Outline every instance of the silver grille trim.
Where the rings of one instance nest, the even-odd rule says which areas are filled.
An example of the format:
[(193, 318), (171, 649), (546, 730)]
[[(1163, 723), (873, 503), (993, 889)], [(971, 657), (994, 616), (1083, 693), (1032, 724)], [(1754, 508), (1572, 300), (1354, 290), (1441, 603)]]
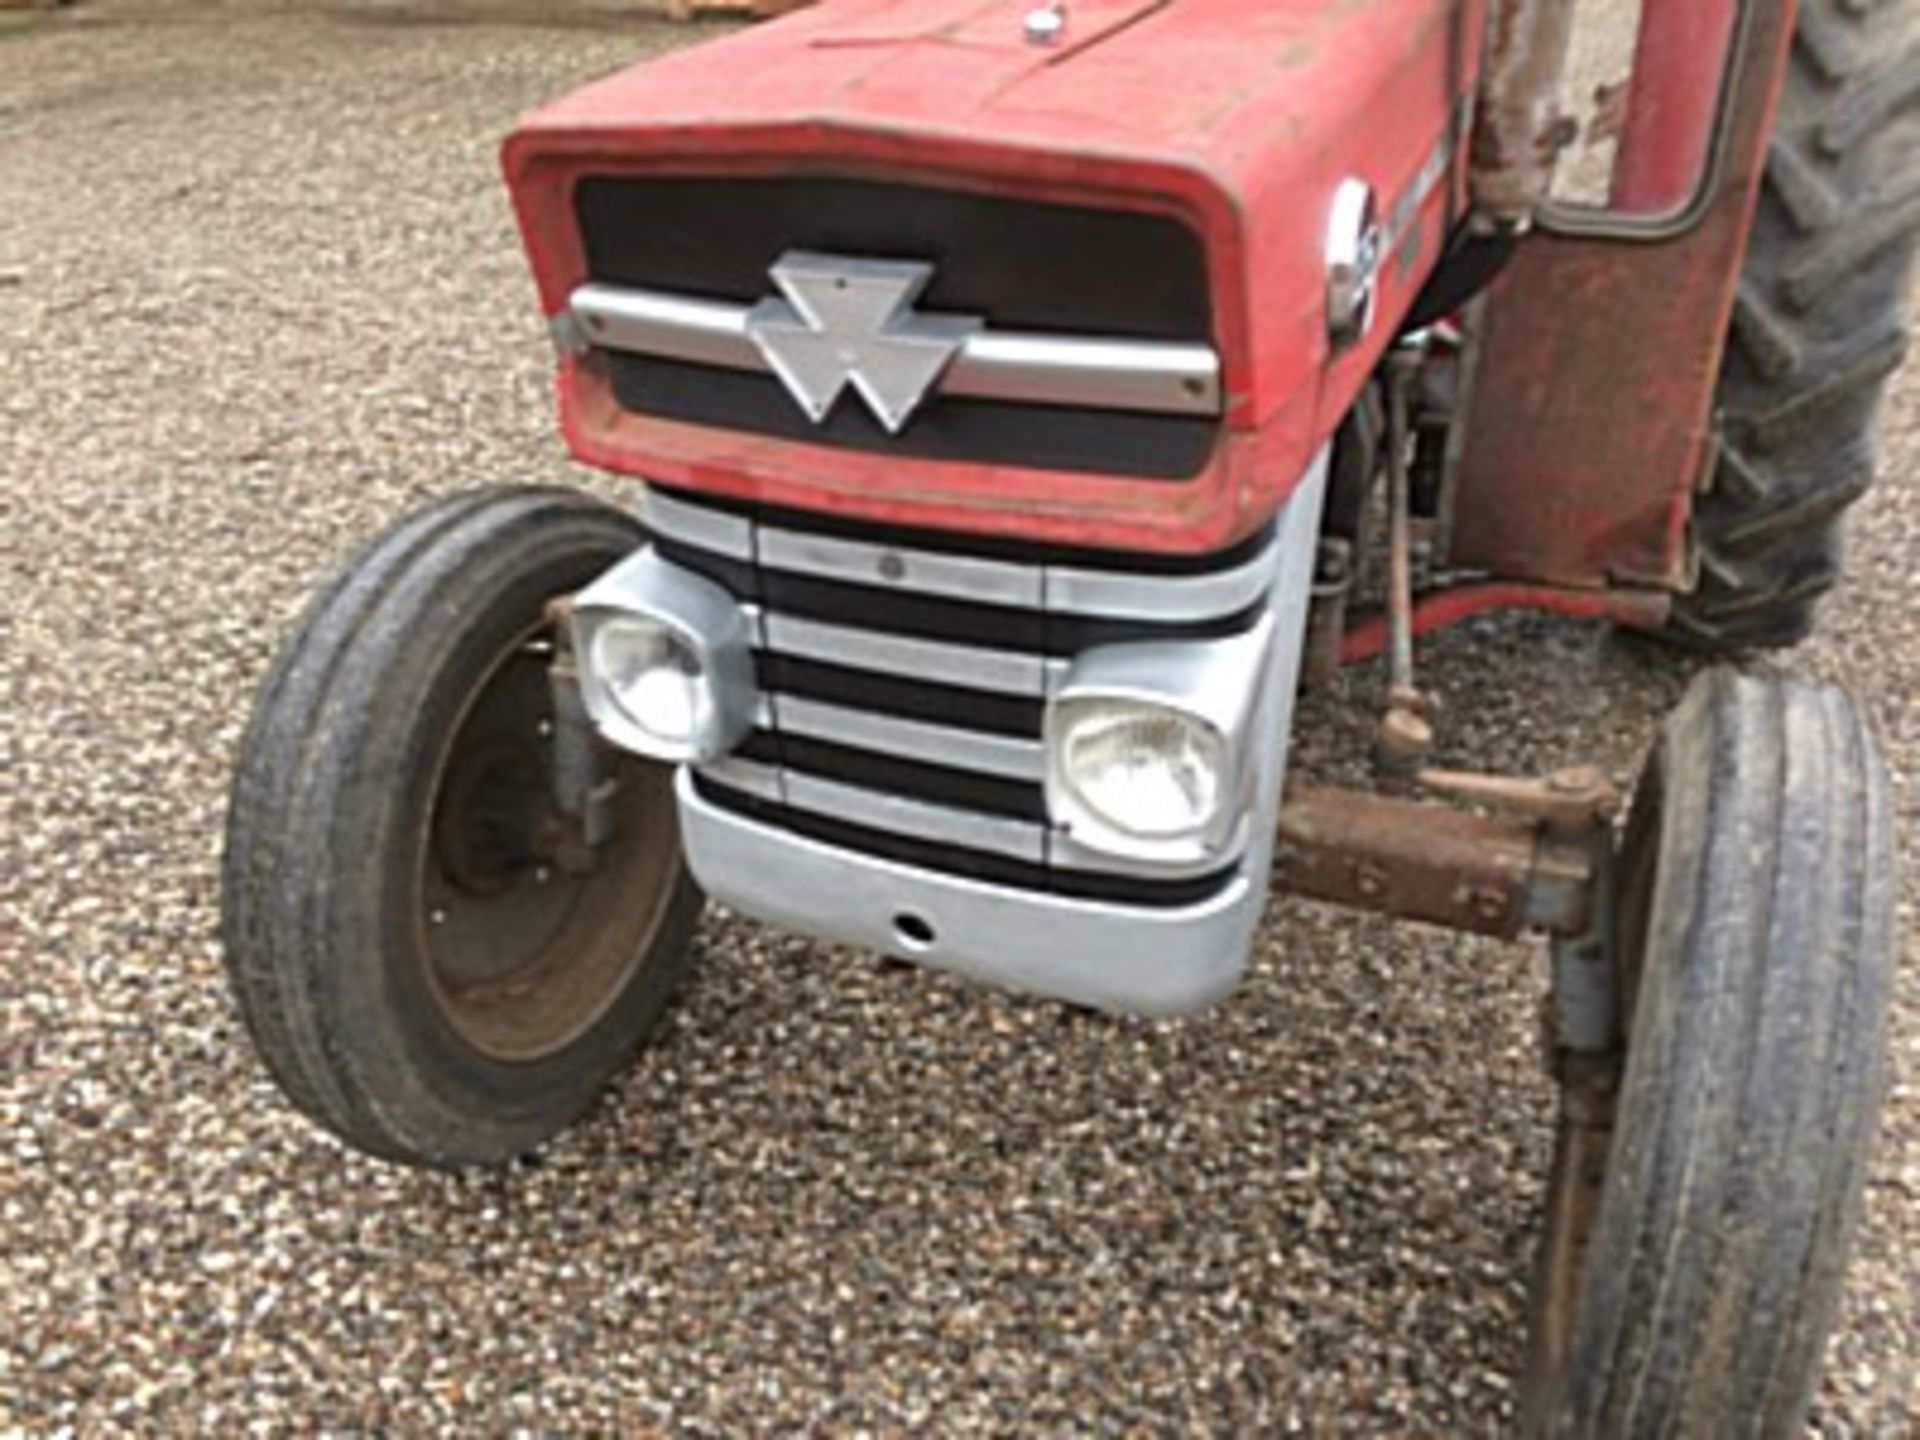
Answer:
[(649, 487), (644, 491), (640, 511), (643, 523), (652, 533), (738, 561), (751, 562), (754, 556), (753, 527), (749, 520), (726, 511), (687, 503), (667, 493)]
[[(1068, 336), (982, 329), (967, 337), (933, 389), (933, 393), (1014, 402), (1193, 416), (1217, 416), (1222, 409), (1219, 357), (1210, 345), (1097, 336)], [(747, 322), (754, 306), (666, 292), (591, 282), (576, 288), (555, 324), (556, 332), (602, 348), (735, 370), (772, 374), (765, 358), (748, 334)]]
[(651, 290), (624, 288), (592, 283), (575, 289), (566, 312), (574, 322), (573, 333), (584, 337), (589, 345), (736, 370), (758, 370), (766, 368), (759, 351), (747, 335), (746, 323), (750, 307)]
[(1019, 695), (1038, 696), (1050, 689), (1054, 672), (1064, 673), (1067, 661), (1049, 661), (1035, 654), (995, 650), (849, 627), (777, 612), (763, 616), (765, 647), (776, 653), (864, 670), (915, 677), (926, 681)]
[[(1278, 633), (1264, 706), (1289, 709), (1326, 456), (1324, 451), (1267, 540), (1217, 558), (1218, 568), (1169, 573), (1163, 564), (1130, 571), (1053, 563), (1065, 552), (1037, 550), (1025, 565), (988, 542), (974, 552), (890, 545), (884, 529), (860, 538), (851, 521), (823, 521), (817, 532), (777, 510), (767, 516), (683, 495), (653, 495), (645, 513), (657, 534), (752, 571), (737, 577), (760, 597), (743, 603), (752, 620), (766, 702), (757, 762), (734, 758), (699, 769), (702, 779), (786, 809), (797, 831), (816, 821), (839, 824), (857, 853), (929, 855), (946, 846), (982, 862), (1018, 861), (1033, 872), (1013, 884), (1089, 895), (1103, 882), (1228, 880), (1233, 866), (1250, 857), (1264, 865), (1265, 798), (1256, 823), (1243, 823), (1217, 847), (1184, 862), (1131, 861), (1080, 843), (1045, 819), (1043, 707), (1084, 648), (1146, 640), (1169, 645), (1252, 634), (1264, 624)], [(969, 860), (957, 855), (951, 873), (968, 873)], [(1090, 631), (1072, 630), (1089, 616), (1100, 622)], [(1258, 781), (1277, 790), (1278, 768)], [(679, 563), (700, 565), (701, 555), (683, 552)], [(840, 589), (802, 584), (800, 579), (836, 582)]]
[(1044, 779), (1044, 749), (1039, 741), (943, 726), (787, 695), (776, 700), (776, 724), (779, 731), (950, 768), (958, 768), (1038, 783)]
[(1209, 346), (1187, 343), (1067, 337), (1016, 332), (982, 331), (968, 338), (938, 386), (939, 393), (977, 398), (1012, 400), (1028, 403), (1208, 416), (1220, 413), (1219, 362)]
[(1045, 861), (1047, 831), (1042, 825), (951, 808), (925, 801), (884, 793), (789, 769), (782, 778), (787, 805), (874, 829), (1005, 856), (1037, 865)]
[(1042, 607), (1044, 575), (1041, 567), (797, 532), (764, 525), (759, 527), (757, 557), (761, 565), (771, 569), (832, 580), (1027, 609)]

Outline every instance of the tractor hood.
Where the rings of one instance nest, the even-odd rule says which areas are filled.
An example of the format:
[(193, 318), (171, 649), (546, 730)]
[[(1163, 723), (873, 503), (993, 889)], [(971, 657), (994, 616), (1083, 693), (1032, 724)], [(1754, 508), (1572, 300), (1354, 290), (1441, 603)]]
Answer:
[[(577, 91), (529, 118), (506, 143), (505, 164), (547, 314), (559, 317), (592, 271), (577, 212), (582, 185), (622, 177), (828, 178), (909, 185), (1173, 219), (1196, 236), (1221, 379), (1221, 440), (1190, 485), (1116, 488), (1096, 461), (1074, 476), (1006, 463), (862, 474), (872, 458), (814, 446), (726, 445), (638, 419), (600, 402), (592, 367), (569, 363), (562, 390), (569, 439), (593, 463), (797, 503), (823, 483), (861, 494), (879, 484), (929, 500), (923, 521), (1005, 528), (1006, 521), (947, 512), (971, 496), (990, 511), (1017, 500), (1027, 524), (1067, 537), (1179, 550), (1223, 541), (1267, 517), (1338, 421), (1431, 267), (1460, 203), (1461, 126), (1478, 59), (1483, 7), (1479, 0), (1078, 0), (1048, 12), (1020, 0), (828, 0), (794, 15), (640, 65)], [(1372, 328), (1342, 352), (1327, 340), (1327, 240), (1337, 192), (1357, 181), (1372, 189), (1384, 245)], [(753, 225), (756, 204), (745, 197), (726, 228)], [(1149, 290), (1166, 278), (1144, 266), (1127, 284)], [(911, 246), (878, 245), (882, 258), (918, 258)], [(1046, 17), (1060, 22), (1048, 44), (1030, 33)]]

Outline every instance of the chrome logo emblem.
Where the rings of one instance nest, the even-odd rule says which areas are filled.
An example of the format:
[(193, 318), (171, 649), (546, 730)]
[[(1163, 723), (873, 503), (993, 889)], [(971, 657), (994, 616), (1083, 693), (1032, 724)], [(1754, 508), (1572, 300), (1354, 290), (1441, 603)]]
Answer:
[(984, 323), (976, 316), (918, 313), (911, 307), (933, 275), (928, 263), (844, 258), (802, 251), (788, 251), (769, 269), (780, 295), (763, 300), (746, 315), (746, 335), (813, 423), (823, 423), (850, 384), (888, 433), (898, 434), (969, 338)]

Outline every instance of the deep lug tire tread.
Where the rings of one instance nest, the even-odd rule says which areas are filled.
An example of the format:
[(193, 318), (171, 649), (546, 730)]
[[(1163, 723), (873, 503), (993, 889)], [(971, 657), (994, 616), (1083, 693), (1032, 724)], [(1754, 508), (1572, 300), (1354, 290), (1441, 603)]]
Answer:
[(1721, 451), (1711, 485), (1696, 506), (1693, 526), (1701, 573), (1694, 592), (1677, 598), (1665, 635), (1676, 643), (1711, 654), (1793, 645), (1810, 631), (1818, 602), (1839, 578), (1843, 516), (1866, 492), (1873, 477), (1872, 430), (1880, 395), (1906, 354), (1907, 332), (1900, 320), (1920, 226), (1920, 17), (1910, 5), (1856, 0), (1802, 0), (1795, 45), (1733, 317), (1717, 398)]
[(1701, 677), (1664, 729), (1652, 779), (1660, 794), (1661, 862), (1606, 1179), (1563, 1373), (1549, 1382), (1558, 1398), (1537, 1433), (1585, 1437), (1652, 1434), (1794, 1436), (1800, 1434), (1835, 1309), (1881, 1102), (1894, 947), (1891, 824), (1887, 780), (1871, 735), (1843, 691), (1775, 677), (1718, 670)]

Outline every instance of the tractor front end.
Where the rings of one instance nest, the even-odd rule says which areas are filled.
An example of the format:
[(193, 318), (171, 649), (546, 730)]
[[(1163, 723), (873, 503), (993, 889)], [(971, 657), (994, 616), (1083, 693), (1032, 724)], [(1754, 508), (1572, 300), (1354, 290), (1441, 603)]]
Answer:
[(1088, 1004), (1165, 1014), (1218, 1000), (1239, 978), (1265, 897), (1333, 439), (1464, 211), (1463, 143), (1481, 26), (1455, 5), (1272, 8), (1127, 2), (1074, 7), (1058, 32), (1035, 33), (1047, 15), (972, 4), (834, 5), (609, 79), (532, 118), (507, 144), (507, 171), (560, 358), (562, 426), (579, 459), (641, 479), (650, 545), (575, 599), (570, 634), (588, 709), (604, 737), (677, 765), (682, 834), (701, 887), (741, 910), (794, 928)]
[[(249, 1032), (294, 1103), (359, 1148), (408, 1164), (495, 1164), (540, 1144), (586, 1109), (659, 1022), (691, 963), (703, 896), (786, 928), (1102, 1010), (1172, 1016), (1222, 1000), (1243, 976), (1270, 892), (1548, 947), (1547, 1061), (1560, 1089), (1520, 1424), (1535, 1435), (1797, 1433), (1815, 1381), (1879, 1109), (1894, 937), (1888, 785), (1870, 728), (1844, 692), (1753, 669), (1709, 669), (1666, 723), (1633, 791), (1588, 766), (1521, 778), (1440, 766), (1415, 637), (1483, 610), (1521, 605), (1612, 621), (1715, 656), (1793, 642), (1838, 574), (1840, 516), (1870, 478), (1873, 405), (1905, 342), (1900, 312), (1920, 209), (1920, 16), (1910, 6), (1747, 0), (826, 0), (811, 9), (599, 81), (532, 116), (507, 141), (504, 166), (557, 357), (560, 423), (574, 456), (632, 487), (627, 506), (548, 487), (457, 494), (395, 524), (314, 602), (266, 681), (240, 753), (224, 873), (224, 944)], [(1288, 778), (1296, 692), (1342, 663), (1385, 655), (1371, 790), (1335, 789)]]

